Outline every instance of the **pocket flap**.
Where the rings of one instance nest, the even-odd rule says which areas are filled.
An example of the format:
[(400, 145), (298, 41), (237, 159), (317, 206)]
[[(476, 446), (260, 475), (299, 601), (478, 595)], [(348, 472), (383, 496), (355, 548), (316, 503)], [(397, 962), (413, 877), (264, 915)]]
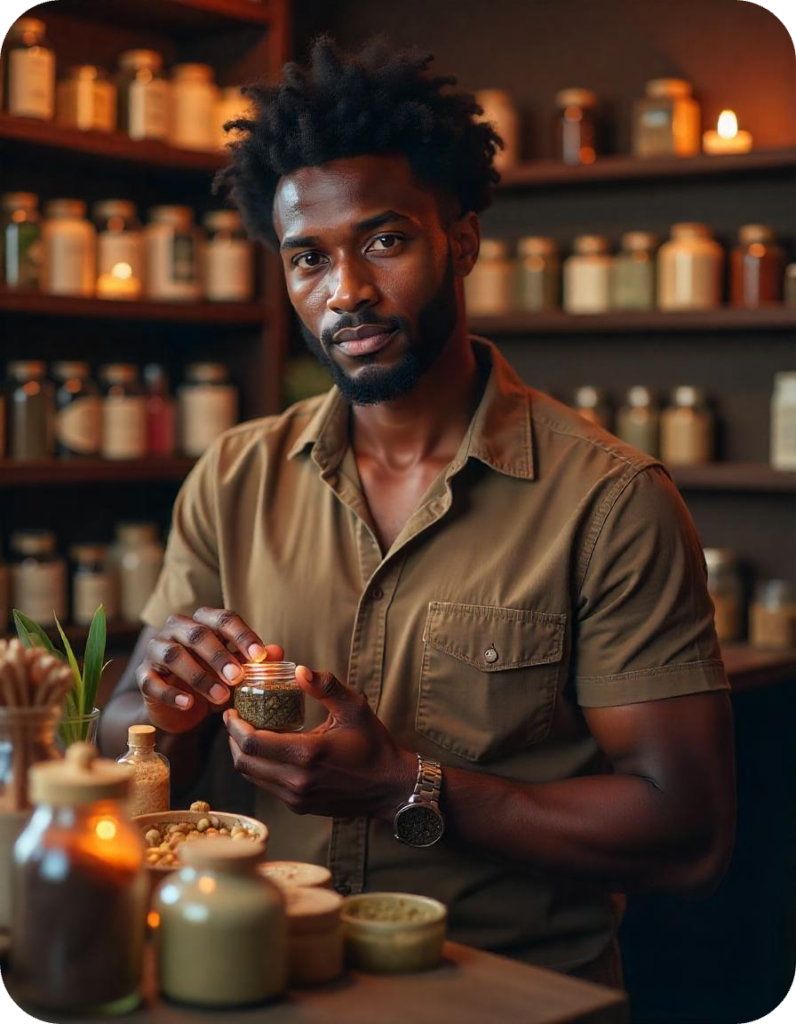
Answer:
[(544, 613), (520, 609), (441, 602), (430, 602), (423, 638), (424, 642), (482, 671), (492, 672), (556, 662), (562, 659), (566, 619), (566, 614)]

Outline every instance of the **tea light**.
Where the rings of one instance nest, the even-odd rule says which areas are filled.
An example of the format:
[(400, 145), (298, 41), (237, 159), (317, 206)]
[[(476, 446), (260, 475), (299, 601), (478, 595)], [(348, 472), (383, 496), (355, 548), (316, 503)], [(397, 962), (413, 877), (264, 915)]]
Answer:
[(141, 289), (141, 281), (134, 276), (132, 267), (127, 263), (122, 262), (114, 265), (109, 273), (102, 273), (97, 280), (97, 296), (102, 298), (126, 300), (131, 301), (140, 297)]
[(732, 110), (723, 110), (719, 116), (716, 131), (710, 130), (703, 133), (703, 148), (706, 153), (713, 155), (747, 153), (752, 149), (752, 136), (750, 132), (738, 129), (738, 123), (736, 115)]

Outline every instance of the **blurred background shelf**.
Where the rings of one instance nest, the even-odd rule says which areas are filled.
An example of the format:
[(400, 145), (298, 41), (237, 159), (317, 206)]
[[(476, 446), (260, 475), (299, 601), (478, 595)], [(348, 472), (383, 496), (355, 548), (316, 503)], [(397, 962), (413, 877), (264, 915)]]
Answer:
[(674, 481), (681, 490), (702, 491), (743, 491), (767, 493), (796, 493), (796, 471), (777, 470), (765, 463), (718, 462), (699, 466), (678, 466), (668, 467)]
[(577, 335), (600, 334), (623, 334), (679, 332), (698, 332), (713, 333), (796, 330), (796, 308), (781, 304), (757, 309), (722, 307), (713, 310), (678, 312), (649, 311), (578, 315), (557, 311), (542, 313), (517, 313), (509, 315), (470, 317), (470, 329), (475, 333), (495, 336), (565, 334)]
[(0, 461), (0, 489), (46, 485), (72, 485), (98, 482), (107, 483), (151, 482), (160, 481), (181, 481), (195, 464), (196, 459), (185, 457), (172, 458), (114, 461), (97, 459), (73, 460)]
[(69, 14), (92, 19), (102, 18), (106, 23), (132, 29), (142, 25), (175, 35), (203, 33), (241, 28), (269, 28), (274, 22), (273, 5), (267, 0), (110, 0), (69, 0)]

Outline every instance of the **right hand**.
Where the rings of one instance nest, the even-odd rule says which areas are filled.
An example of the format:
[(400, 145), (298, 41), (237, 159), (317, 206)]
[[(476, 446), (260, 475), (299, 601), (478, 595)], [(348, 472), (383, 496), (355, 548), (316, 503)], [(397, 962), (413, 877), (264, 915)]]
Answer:
[(183, 733), (193, 728), (214, 712), (223, 712), (230, 704), (232, 687), (243, 681), (242, 661), (283, 660), (283, 649), (276, 645), (266, 645), (236, 612), (225, 609), (199, 608), (191, 618), (181, 615), (171, 615), (162, 630), (149, 641), (144, 659), (136, 671), (136, 677), (151, 723), (162, 730), (173, 733)]

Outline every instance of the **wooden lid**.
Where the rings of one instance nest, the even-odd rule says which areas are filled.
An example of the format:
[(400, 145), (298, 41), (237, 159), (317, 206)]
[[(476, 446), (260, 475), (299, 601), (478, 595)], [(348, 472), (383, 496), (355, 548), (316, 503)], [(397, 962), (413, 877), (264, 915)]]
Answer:
[(258, 872), (271, 881), (283, 887), (329, 887), (331, 883), (331, 872), (325, 866), (309, 863), (290, 861), (270, 861), (259, 865)]
[(98, 757), (97, 749), (93, 745), (80, 741), (69, 746), (64, 760), (44, 762), (32, 766), (29, 773), (30, 797), (33, 802), (61, 806), (77, 806), (110, 799), (123, 799), (128, 795), (134, 776), (133, 766)]
[(344, 898), (332, 890), (315, 887), (290, 886), (282, 889), (286, 903), (286, 909), (289, 929), (294, 932), (299, 932), (320, 930), (335, 925), (339, 919)]

